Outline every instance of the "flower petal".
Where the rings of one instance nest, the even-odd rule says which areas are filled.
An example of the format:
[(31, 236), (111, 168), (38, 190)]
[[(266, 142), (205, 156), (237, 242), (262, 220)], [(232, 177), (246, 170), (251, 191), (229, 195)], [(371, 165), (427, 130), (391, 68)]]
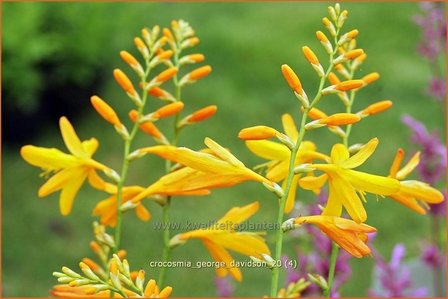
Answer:
[[(287, 197), (286, 202), (284, 213), (287, 214), (291, 212), (294, 207), (298, 182), (300, 175), (294, 175), (290, 189)], [(286, 179), (284, 183), (285, 185), (286, 183)]]
[(349, 153), (346, 147), (342, 144), (334, 144), (331, 151), (331, 159), (333, 164), (339, 164), (349, 158)]
[(30, 145), (22, 146), (20, 153), (22, 158), (30, 164), (44, 169), (53, 170), (58, 170), (62, 168), (67, 168), (76, 166), (80, 164), (79, 159), (71, 155), (66, 154), (59, 150), (54, 148), (48, 148), (38, 147)]
[(247, 256), (253, 256), (258, 258), (262, 258), (261, 253), (270, 254), (269, 248), (267, 246), (263, 238), (255, 233), (243, 232), (239, 232), (235, 233), (234, 232), (230, 233), (226, 233), (216, 234), (209, 238), (213, 240), (217, 244), (231, 250)]
[(342, 212), (342, 200), (337, 197), (338, 193), (336, 192), (332, 192), (332, 191), (334, 187), (331, 186), (332, 183), (330, 181), (330, 190), (328, 199), (324, 209), (322, 212), (322, 216), (337, 216), (337, 217), (341, 216)]
[(77, 135), (73, 127), (66, 117), (61, 117), (59, 122), (60, 126), (61, 133), (65, 144), (68, 150), (75, 156), (79, 157), (88, 158), (88, 156), (83, 147), (80, 140)]
[(425, 208), (421, 206), (415, 198), (411, 196), (405, 195), (400, 192), (397, 193), (392, 195), (389, 195), (389, 197), (408, 208), (424, 216), (427, 212)]
[(379, 143), (378, 138), (373, 138), (367, 143), (354, 155), (345, 161), (339, 164), (340, 167), (350, 169), (355, 168), (363, 164), (374, 152), (378, 144)]
[(413, 156), (406, 165), (397, 172), (396, 177), (398, 180), (402, 180), (417, 167), (420, 161), (420, 152), (415, 153)]
[[(336, 177), (330, 180), (329, 189), (330, 197), (334, 196), (335, 200), (340, 201), (352, 219), (356, 222), (360, 223), (366, 221), (367, 215), (362, 203), (355, 190), (351, 184), (342, 177)], [(340, 216), (339, 214), (334, 216)]]
[(297, 141), (298, 137), (298, 131), (294, 121), (291, 115), (286, 113), (282, 115), (282, 122), (284, 130), (284, 131), (289, 138), (293, 141)]
[(269, 160), (289, 160), (290, 155), (290, 151), (285, 145), (275, 142), (267, 140), (258, 140), (254, 141), (246, 141), (246, 145), (249, 149), (251, 151), (256, 155), (262, 158)]
[(64, 169), (54, 175), (49, 179), (45, 182), (45, 184), (40, 187), (38, 191), (38, 196), (40, 197), (44, 197), (63, 188), (65, 184), (69, 183), (73, 176), (74, 177), (75, 177), (79, 174), (80, 168), (74, 167), (76, 168), (70, 168)]
[(324, 174), (317, 177), (313, 176), (308, 176), (300, 179), (299, 182), (300, 187), (307, 190), (316, 190), (321, 189), (327, 180), (328, 178), (328, 174)]
[(204, 246), (208, 249), (208, 250), (210, 254), (214, 260), (219, 262), (223, 262), (226, 264), (226, 268), (217, 268), (226, 270), (225, 272), (221, 270), (217, 273), (225, 273), (230, 272), (231, 276), (236, 280), (240, 282), (241, 280), (242, 282), (242, 275), (240, 269), (236, 267), (231, 267), (232, 261), (234, 260), (228, 252), (228, 251), (221, 246), (218, 245), (209, 240), (205, 239), (203, 241)]
[(413, 197), (417, 199), (422, 200), (428, 203), (435, 204), (442, 202), (444, 198), (443, 194), (438, 190), (432, 187), (428, 184), (418, 181), (402, 181), (401, 186), (400, 193), (406, 196)]
[(149, 221), (151, 217), (151, 215), (149, 211), (141, 204), (135, 208), (135, 212), (138, 218), (143, 221)]
[(61, 192), (59, 204), (60, 204), (60, 210), (61, 214), (65, 216), (69, 214), (71, 211), (75, 197), (81, 187), (87, 176), (87, 173), (81, 169), (74, 173), (71, 177), (69, 183), (64, 186)]
[[(245, 221), (252, 216), (258, 211), (259, 207), (259, 201), (258, 203), (257, 201), (242, 207), (234, 207), (231, 209), (220, 219), (217, 222), (218, 225), (223, 224), (227, 225), (230, 224), (229, 226), (237, 225)], [(229, 227), (229, 228), (224, 230), (233, 229)]]
[(98, 148), (99, 144), (97, 140), (98, 139), (92, 138), (90, 139), (82, 142), (82, 144), (83, 150), (87, 153), (88, 157), (92, 157)]
[(237, 167), (245, 167), (245, 165), (232, 154), (231, 155), (230, 151), (220, 145), (213, 140), (207, 137), (204, 141), (208, 148), (210, 148), (215, 154), (217, 156), (223, 160)]
[(396, 193), (400, 190), (400, 183), (395, 179), (366, 173), (352, 170), (344, 170), (342, 173), (344, 178), (352, 184), (355, 189), (375, 194), (384, 195), (388, 195)]

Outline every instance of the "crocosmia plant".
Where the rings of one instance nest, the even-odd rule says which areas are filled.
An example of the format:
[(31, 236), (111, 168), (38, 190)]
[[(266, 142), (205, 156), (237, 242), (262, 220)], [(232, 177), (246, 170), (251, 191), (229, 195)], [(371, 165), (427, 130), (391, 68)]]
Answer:
[[(383, 257), (374, 249), (384, 231), (396, 229), (391, 221), (380, 226), (368, 222), (373, 202), (376, 214), (381, 213), (383, 201), (400, 207), (394, 221), (401, 221), (402, 213), (427, 214), (445, 201), (439, 182), (428, 175), (415, 176), (431, 166), (426, 164), (428, 150), (418, 151), (390, 139), (384, 140), (377, 124), (383, 122), (399, 99), (388, 99), (387, 91), (374, 87), (381, 77), (373, 65), (367, 63), (370, 55), (362, 48), (368, 38), (357, 40), (363, 33), (354, 24), (346, 25), (350, 13), (341, 4), (330, 5), (322, 20), (316, 20), (315, 40), (307, 44), (292, 40), (291, 47), (301, 43), (296, 67), (291, 64), (279, 64), (276, 70), (279, 81), (278, 89), (291, 95), (284, 100), (292, 110), (246, 120), (250, 124), (233, 136), (241, 140), (239, 150), (219, 136), (203, 136), (200, 129), (193, 131), (190, 127), (204, 127), (219, 108), (211, 102), (199, 108), (190, 97), (190, 90), (200, 89), (204, 77), (211, 75), (213, 67), (203, 62), (211, 53), (201, 53), (200, 40), (192, 26), (182, 19), (173, 20), (168, 27), (156, 25), (142, 29), (134, 41), (135, 50), (124, 41), (125, 50), (120, 51), (121, 67), (109, 70), (122, 92), (114, 94), (93, 94), (90, 98), (92, 113), (97, 113), (98, 121), (94, 124), (116, 132), (113, 146), (122, 150), (121, 156), (104, 159), (101, 154), (102, 137), (76, 133), (76, 122), (63, 115), (59, 118), (60, 139), (65, 148), (23, 145), (19, 154), (29, 164), (43, 170), (37, 197), (58, 196), (60, 214), (71, 218), (74, 206), (95, 201), (92, 217), (93, 238), (90, 243), (91, 255), (78, 258), (78, 266), (71, 260), (53, 272), (55, 283), (50, 292), (53, 297), (143, 297), (148, 298), (187, 297), (191, 294), (175, 291), (178, 281), (170, 279), (170, 273), (177, 267), (191, 268), (191, 276), (185, 277), (194, 289), (206, 284), (221, 296), (233, 296), (236, 289), (245, 287), (255, 275), (264, 284), (251, 294), (255, 297), (290, 298), (303, 296), (336, 297), (349, 287), (352, 266), (364, 259), (372, 263), (376, 261), (383, 289), (371, 287), (368, 294), (375, 296), (414, 296), (426, 294), (418, 288), (412, 289), (408, 267), (400, 268), (405, 251), (402, 243), (393, 249), (393, 258)], [(227, 198), (227, 207), (210, 216), (201, 211), (204, 205), (213, 204), (199, 198), (247, 183), (258, 185), (260, 194), (244, 194), (248, 201), (238, 206)], [(144, 265), (135, 261), (123, 237), (130, 234), (139, 235), (140, 242), (151, 242), (151, 254)], [(176, 224), (178, 213), (209, 219), (206, 223), (185, 226)], [(422, 138), (428, 135), (409, 115), (402, 120), (415, 131), (414, 142), (423, 143)], [(425, 251), (425, 261), (431, 265), (443, 262), (440, 242), (431, 242), (437, 258)], [(195, 273), (211, 267), (217, 276), (206, 281), (194, 279)], [(160, 227), (149, 236), (159, 236), (152, 241), (147, 233), (155, 214), (161, 216)], [(253, 166), (237, 153), (246, 149), (260, 165)], [(180, 209), (178, 203), (186, 197), (198, 197), (197, 202)], [(84, 198), (79, 191), (84, 185), (94, 189), (92, 198)], [(202, 149), (188, 143), (193, 135), (204, 141)], [(197, 256), (181, 263), (177, 256), (184, 251)], [(366, 165), (387, 165), (388, 172), (374, 171)], [(407, 132), (399, 118), (394, 125), (398, 134)], [(374, 90), (376, 100), (365, 99), (365, 89)], [(127, 226), (125, 222), (134, 217), (140, 220), (137, 226)], [(437, 139), (437, 154), (444, 152), (444, 145)], [(388, 283), (403, 284), (403, 289), (393, 289)], [(191, 243), (199, 244), (197, 253), (190, 250)], [(272, 223), (259, 224), (267, 214)], [(437, 175), (443, 175), (443, 166), (438, 166)], [(392, 244), (401, 243), (405, 239), (393, 239)], [(249, 111), (238, 110), (239, 118)], [(210, 98), (220, 97), (218, 89)], [(321, 146), (323, 138), (331, 146)], [(267, 209), (266, 199), (275, 209)], [(221, 76), (216, 68), (212, 75)], [(438, 290), (443, 292), (445, 287), (438, 285)], [(225, 131), (226, 123), (218, 124)], [(76, 233), (90, 234), (80, 229)]]

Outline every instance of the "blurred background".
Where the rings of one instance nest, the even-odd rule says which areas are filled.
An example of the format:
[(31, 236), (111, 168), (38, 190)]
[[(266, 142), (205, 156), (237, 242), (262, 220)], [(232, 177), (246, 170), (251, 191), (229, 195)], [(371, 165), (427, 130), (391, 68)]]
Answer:
[[(2, 3), (2, 235), (3, 297), (47, 297), (49, 288), (57, 282), (50, 274), (65, 265), (74, 269), (83, 257), (93, 257), (88, 245), (91, 238), (92, 209), (105, 195), (84, 186), (77, 197), (72, 213), (67, 217), (60, 216), (58, 205), (59, 192), (40, 200), (36, 192), (45, 180), (39, 177), (40, 170), (25, 163), (19, 155), (20, 147), (27, 144), (64, 149), (57, 121), (64, 114), (71, 121), (82, 140), (95, 136), (101, 144), (95, 158), (117, 169), (121, 166), (122, 141), (112, 128), (96, 115), (90, 104), (89, 97), (95, 93), (110, 103), (124, 120), (133, 105), (112, 78), (112, 70), (117, 67), (131, 73), (118, 54), (121, 49), (137, 54), (132, 41), (144, 26), (169, 26), (172, 19), (184, 19), (192, 25), (202, 42), (190, 52), (204, 53), (213, 70), (211, 75), (184, 89), (183, 100), (186, 105), (183, 115), (210, 104), (218, 105), (218, 113), (205, 123), (185, 129), (180, 136), (179, 144), (195, 149), (203, 148), (203, 138), (208, 136), (227, 147), (249, 167), (265, 162), (252, 155), (236, 136), (242, 127), (263, 124), (281, 129), (280, 116), (288, 111), (297, 119), (300, 115), (299, 105), (281, 75), (280, 66), (286, 62), (298, 73), (308, 95), (314, 94), (318, 80), (314, 71), (303, 57), (300, 50), (305, 44), (313, 48), (326, 68), (326, 55), (314, 35), (317, 30), (325, 31), (321, 23), (322, 17), (327, 16), (327, 3), (284, 2), (279, 3)], [(349, 16), (344, 29), (359, 29), (358, 45), (366, 51), (368, 58), (358, 73), (359, 77), (377, 70), (382, 79), (358, 93), (355, 112), (378, 100), (391, 99), (394, 103), (393, 109), (374, 117), (366, 119), (352, 129), (351, 143), (363, 143), (376, 136), (381, 140), (376, 152), (360, 169), (374, 173), (386, 175), (398, 147), (404, 148), (409, 155), (419, 149), (410, 142), (411, 131), (399, 120), (404, 112), (425, 123), (430, 131), (436, 130), (445, 141), (445, 103), (432, 100), (426, 91), (432, 68), (416, 48), (422, 34), (412, 18), (422, 11), (417, 3), (384, 3), (344, 3), (342, 7), (349, 10)], [(379, 230), (374, 243), (379, 252), (388, 260), (395, 243), (402, 242), (407, 248), (406, 261), (410, 262), (418, 257), (422, 240), (428, 239), (431, 230), (429, 217), (419, 215), (390, 200), (369, 195), (366, 205), (369, 216), (368, 223)], [(260, 212), (250, 222), (274, 222), (277, 207), (275, 197), (257, 183), (246, 183), (232, 188), (213, 191), (211, 196), (174, 198), (171, 211), (173, 220), (201, 222), (218, 219), (232, 206), (247, 204), (256, 200), (261, 204)], [(152, 228), (153, 222), (141, 223), (131, 212), (124, 216), (123, 247), (127, 250), (131, 268), (144, 268), (148, 277), (157, 277), (158, 269), (149, 268), (149, 260), (161, 260), (162, 234)], [(197, 270), (179, 268), (168, 270), (167, 283), (174, 287), (174, 297), (217, 295), (213, 281), (214, 269)], [(372, 283), (373, 259), (351, 260), (353, 276), (341, 291), (342, 296), (363, 297)], [(262, 269), (243, 269), (244, 284), (235, 284), (234, 296), (260, 296), (269, 292), (270, 272)], [(164, 168), (161, 159), (149, 157), (132, 164), (128, 183), (147, 185), (161, 175)], [(211, 260), (198, 240), (173, 250), (172, 260)], [(326, 130), (318, 130), (306, 136), (316, 142), (320, 151), (327, 153), (338, 139)], [(329, 98), (322, 101), (322, 109), (329, 112), (341, 111), (342, 106), (338, 98)], [(291, 237), (287, 239), (284, 251), (292, 257), (301, 244)], [(153, 216), (152, 221), (161, 221), (161, 208), (152, 202), (146, 204)], [(305, 203), (314, 202), (313, 194), (299, 191), (298, 197)], [(141, 134), (137, 139), (136, 146), (153, 144), (150, 138)], [(429, 279), (430, 275), (423, 267), (419, 276)], [(435, 63), (441, 66), (444, 74), (445, 57)], [(268, 235), (269, 246), (273, 249), (273, 235)], [(234, 253), (237, 259), (245, 258)]]

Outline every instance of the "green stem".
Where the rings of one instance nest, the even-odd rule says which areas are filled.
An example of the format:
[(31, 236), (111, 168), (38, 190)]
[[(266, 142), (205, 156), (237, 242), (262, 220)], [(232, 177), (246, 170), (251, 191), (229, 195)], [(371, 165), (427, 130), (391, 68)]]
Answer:
[[(162, 255), (162, 259), (165, 265), (168, 262), (171, 250), (169, 245), (170, 237), (170, 233), (169, 220), (170, 222), (169, 211), (170, 209), (172, 196), (168, 196), (162, 212), (162, 219), (164, 231), (163, 232), (163, 243), (164, 245)], [(173, 138), (171, 144), (172, 146), (176, 146), (180, 130), (179, 130), (178, 126), (179, 118), (179, 113), (175, 117), (173, 130), (174, 130)], [(178, 75), (176, 74), (173, 79), (174, 84), (176, 89), (175, 96), (177, 101), (181, 101), (181, 87), (179, 84)], [(166, 274), (166, 267), (162, 267), (160, 270), (158, 281), (157, 281), (159, 286), (163, 287)], [(174, 56), (174, 61), (175, 67), (179, 68), (179, 59), (180, 51), (181, 50), (176, 50)], [(167, 160), (166, 165), (166, 173), (170, 172), (172, 164), (171, 161)], [(178, 41), (176, 45), (178, 49), (180, 49), (180, 42)]]
[[(437, 297), (443, 297), (443, 283), (442, 279), (443, 279), (442, 267), (441, 266), (437, 267), (433, 267), (433, 281), (434, 295)], [(431, 229), (432, 235), (433, 243), (437, 248), (440, 252), (442, 250), (442, 246), (440, 243), (440, 226), (439, 217), (435, 216), (431, 216), (432, 224), (432, 231)]]
[(338, 256), (339, 248), (337, 244), (333, 242), (332, 244), (332, 248), (330, 260), (330, 265), (327, 282), (328, 283), (328, 287), (324, 292), (324, 296), (328, 298), (331, 297), (331, 291), (334, 279), (337, 258)]

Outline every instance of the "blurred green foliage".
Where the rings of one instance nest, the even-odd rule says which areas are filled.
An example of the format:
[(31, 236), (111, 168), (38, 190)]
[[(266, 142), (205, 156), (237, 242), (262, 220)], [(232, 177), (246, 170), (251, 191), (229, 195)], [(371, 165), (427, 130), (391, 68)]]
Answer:
[[(250, 167), (263, 161), (252, 155), (236, 137), (238, 131), (245, 126), (264, 124), (280, 128), (280, 115), (287, 111), (297, 118), (299, 114), (298, 103), (280, 75), (280, 65), (287, 62), (298, 73), (308, 94), (312, 95), (318, 81), (314, 72), (300, 53), (300, 46), (310, 45), (325, 64), (325, 55), (314, 35), (316, 30), (322, 30), (321, 19), (326, 13), (327, 3), (265, 3), (3, 3), (2, 27), (3, 31), (3, 87), (10, 96), (3, 106), (20, 105), (21, 109), (30, 110), (49, 99), (39, 97), (41, 91), (56, 81), (66, 84), (67, 90), (75, 84), (82, 88), (97, 76), (104, 84), (93, 91), (110, 103), (124, 119), (132, 105), (113, 80), (111, 73), (116, 66), (131, 73), (117, 55), (122, 48), (136, 54), (132, 41), (142, 27), (158, 24), (167, 27), (172, 19), (183, 18), (194, 27), (202, 43), (193, 50), (205, 54), (207, 63), (213, 66), (213, 73), (193, 86), (186, 87), (182, 97), (186, 105), (184, 115), (208, 104), (218, 104), (218, 114), (206, 123), (189, 128), (182, 132), (179, 144), (196, 149), (203, 147), (203, 137), (209, 136), (230, 149)], [(432, 129), (437, 128), (445, 137), (445, 108), (423, 96), (430, 69), (414, 50), (418, 39), (417, 29), (410, 18), (419, 11), (415, 3), (347, 3), (342, 6), (351, 12), (345, 29), (360, 29), (359, 44), (369, 55), (359, 77), (375, 70), (381, 74), (381, 80), (360, 92), (355, 110), (360, 109), (380, 99), (389, 98), (394, 101), (393, 109), (372, 119), (367, 119), (354, 127), (351, 139), (352, 143), (364, 142), (377, 135), (381, 141), (376, 153), (361, 169), (386, 174), (397, 147), (404, 147), (410, 153), (415, 150), (408, 140), (410, 134), (398, 119), (405, 112), (423, 121)], [(64, 265), (77, 269), (77, 262), (84, 256), (92, 257), (88, 245), (91, 235), (91, 212), (95, 204), (106, 196), (86, 187), (79, 193), (70, 217), (59, 216), (57, 193), (44, 199), (37, 199), (37, 190), (44, 181), (38, 178), (39, 170), (28, 165), (21, 159), (16, 146), (7, 146), (2, 150), (3, 170), (2, 182), (3, 188), (2, 277), (5, 296), (47, 296), (49, 288), (57, 282), (50, 274)], [(174, 198), (171, 218), (181, 222), (187, 221), (204, 222), (219, 218), (231, 207), (259, 200), (262, 208), (252, 221), (274, 222), (275, 198), (256, 183), (246, 183), (235, 188), (214, 191), (211, 196), (196, 198)], [(379, 230), (375, 243), (380, 252), (387, 257), (395, 243), (402, 242), (408, 247), (410, 256), (417, 256), (419, 249), (418, 241), (428, 235), (429, 219), (413, 213), (389, 200), (370, 196), (366, 205), (369, 215), (369, 223)], [(145, 269), (148, 277), (157, 277), (158, 269), (149, 269), (149, 260), (160, 260), (162, 239), (161, 232), (152, 230), (152, 222), (142, 223), (129, 213), (124, 216), (123, 246), (128, 250), (131, 267)], [(79, 119), (71, 120), (82, 140), (96, 136), (101, 143), (95, 158), (118, 169), (121, 162), (122, 142), (113, 130), (89, 108)], [(213, 269), (197, 270), (179, 268), (168, 271), (167, 283), (174, 287), (173, 296), (214, 296)], [(341, 292), (345, 296), (364, 296), (371, 282), (372, 259), (353, 260), (354, 276)], [(235, 296), (260, 296), (268, 293), (269, 272), (256, 269), (243, 269), (244, 283), (237, 286)], [(147, 185), (163, 172), (163, 162), (155, 158), (146, 158), (133, 165), (128, 181), (137, 184)], [(172, 260), (209, 260), (208, 254), (198, 241), (173, 250)], [(41, 146), (63, 148), (55, 117), (50, 128), (42, 128), (40, 138), (32, 143)], [(327, 153), (337, 138), (324, 130), (309, 133), (307, 138), (315, 140), (320, 150)], [(343, 108), (336, 97), (322, 100), (323, 110), (330, 112)], [(301, 245), (289, 238), (284, 248), (291, 257)], [(161, 221), (160, 207), (152, 203), (148, 203), (154, 221)], [(297, 195), (306, 202), (312, 202), (313, 196), (308, 192), (301, 192)], [(146, 136), (139, 136), (136, 146), (152, 144)], [(161, 123), (162, 129), (168, 129), (172, 122)], [(79, 103), (88, 103), (88, 98), (80, 98)], [(41, 66), (47, 67), (44, 78)]]

